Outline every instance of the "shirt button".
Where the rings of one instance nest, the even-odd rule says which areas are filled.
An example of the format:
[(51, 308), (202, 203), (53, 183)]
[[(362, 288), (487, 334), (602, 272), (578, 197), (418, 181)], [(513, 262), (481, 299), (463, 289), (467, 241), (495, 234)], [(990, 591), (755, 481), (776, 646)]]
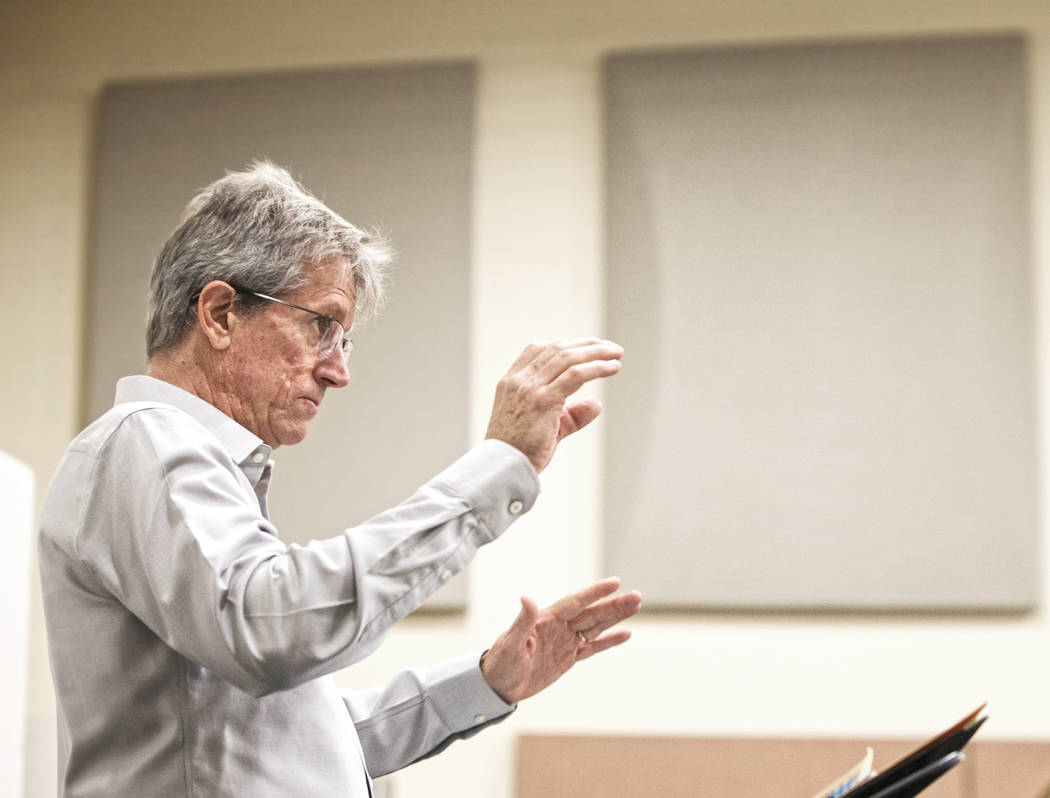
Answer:
[(474, 717), (474, 723), (481, 723), (487, 720), (487, 716), (483, 714), (476, 714)]
[(251, 461), (256, 464), (261, 463), (265, 458), (264, 454), (260, 452), (255, 452), (251, 457)]
[(510, 502), (508, 506), (508, 512), (513, 515), (516, 515), (521, 513), (524, 507), (523, 502), (519, 500), (515, 499)]
[(452, 574), (450, 570), (446, 568), (442, 568), (438, 574), (441, 581), (446, 581), (451, 578)]

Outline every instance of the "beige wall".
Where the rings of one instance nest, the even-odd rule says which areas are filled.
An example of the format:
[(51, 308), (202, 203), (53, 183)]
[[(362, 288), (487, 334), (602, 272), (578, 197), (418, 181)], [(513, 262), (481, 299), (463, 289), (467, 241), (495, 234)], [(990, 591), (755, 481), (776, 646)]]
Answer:
[[(482, 433), (493, 383), (524, 342), (536, 337), (596, 331), (601, 320), (599, 63), (609, 48), (1010, 30), (1028, 34), (1031, 60), (1033, 193), (1040, 375), (1050, 374), (1050, 331), (1042, 321), (1050, 259), (1050, 16), (1044, 0), (848, 3), (833, 0), (604, 3), (585, 0), (522, 3), (448, 2), (345, 2), (223, 4), (196, 1), (59, 3), (52, 0), (7, 0), (0, 7), (0, 257), (4, 301), (0, 447), (34, 467), (41, 492), (79, 421), (80, 348), (94, 102), (101, 84), (112, 79), (299, 68), (447, 56), (476, 56), (481, 67), (476, 164), (473, 428)], [(472, 795), (510, 798), (512, 738), (521, 731), (603, 731), (751, 735), (920, 735), (987, 699), (993, 716), (982, 737), (1050, 738), (1050, 558), (1043, 547), (1043, 610), (1025, 618), (893, 618), (686, 616), (641, 618), (631, 646), (601, 661), (588, 662), (505, 724), (395, 777), (396, 796)], [(523, 590), (545, 601), (598, 574), (598, 434), (570, 442), (545, 476), (542, 502), (505, 540), (481, 553), (471, 577), (471, 609), (464, 617), (412, 621), (395, 630), (384, 650), (339, 679), (345, 684), (374, 682), (400, 664), (423, 662), (487, 643), (511, 617)], [(38, 601), (34, 599), (29, 686), (28, 797), (53, 795), (53, 709)], [(1039, 441), (1044, 462), (1050, 454), (1050, 432)], [(1050, 431), (1044, 400), (1040, 427)], [(1050, 503), (1043, 474), (1043, 505)]]
[(0, 450), (0, 505), (3, 509), (5, 541), (4, 557), (0, 565), (0, 606), (5, 608), (7, 616), (0, 632), (0, 647), (9, 654), (0, 661), (0, 704), (6, 708), (0, 719), (0, 794), (17, 796), (22, 786), (24, 752), (24, 719), (26, 700), (24, 686), (27, 679), (27, 659), (24, 655), (28, 637), (29, 605), (31, 598), (29, 579), (32, 558), (31, 547), (35, 494), (33, 474), (27, 466)]

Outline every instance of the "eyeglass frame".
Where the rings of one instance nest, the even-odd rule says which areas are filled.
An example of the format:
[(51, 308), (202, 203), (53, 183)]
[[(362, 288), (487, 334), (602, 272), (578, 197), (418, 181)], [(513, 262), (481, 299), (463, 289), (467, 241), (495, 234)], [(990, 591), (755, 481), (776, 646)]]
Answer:
[[(268, 301), (281, 304), (310, 314), (326, 321), (340, 330), (341, 334), (335, 336), (332, 344), (326, 351), (321, 344), (325, 337), (326, 333), (322, 331), (317, 345), (319, 353), (326, 357), (339, 349), (345, 363), (347, 362), (355, 344), (352, 339), (345, 335), (346, 329), (340, 321), (329, 315), (268, 295), (228, 283), (237, 295), (250, 295)], [(198, 293), (193, 299), (194, 303), (198, 300), (200, 295)]]

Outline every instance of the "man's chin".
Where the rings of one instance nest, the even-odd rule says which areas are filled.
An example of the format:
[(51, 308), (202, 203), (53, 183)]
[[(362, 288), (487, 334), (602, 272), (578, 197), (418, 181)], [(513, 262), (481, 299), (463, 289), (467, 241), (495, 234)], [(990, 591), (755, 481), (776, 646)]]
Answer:
[(302, 442), (307, 436), (309, 427), (308, 423), (304, 422), (302, 424), (288, 427), (281, 430), (277, 437), (277, 444), (271, 447), (275, 449), (281, 446), (291, 446)]

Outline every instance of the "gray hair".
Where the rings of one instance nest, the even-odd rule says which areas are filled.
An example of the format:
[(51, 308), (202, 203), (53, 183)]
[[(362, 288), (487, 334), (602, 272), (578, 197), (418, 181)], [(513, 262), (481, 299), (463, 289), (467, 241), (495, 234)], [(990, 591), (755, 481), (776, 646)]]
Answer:
[(153, 267), (147, 325), (147, 357), (180, 344), (193, 323), (195, 297), (211, 280), (221, 280), (235, 286), (278, 297), (297, 290), (307, 280), (309, 268), (331, 258), (342, 258), (354, 274), (357, 319), (365, 320), (382, 305), (386, 268), (392, 257), (381, 235), (359, 230), (306, 191), (286, 170), (265, 161), (256, 161), (244, 172), (231, 172), (204, 189), (188, 203), (180, 223), (164, 245)]

